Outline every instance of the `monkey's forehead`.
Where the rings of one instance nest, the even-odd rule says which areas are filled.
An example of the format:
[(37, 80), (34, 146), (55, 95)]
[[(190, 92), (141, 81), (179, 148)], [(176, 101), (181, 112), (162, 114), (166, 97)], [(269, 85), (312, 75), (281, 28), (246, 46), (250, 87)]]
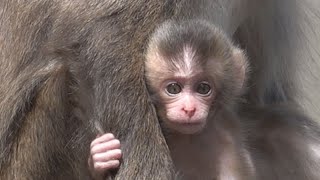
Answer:
[(175, 56), (183, 52), (186, 46), (190, 47), (196, 52), (198, 56), (202, 56), (206, 57), (214, 55), (219, 56), (223, 56), (226, 54), (231, 54), (232, 44), (223, 32), (218, 29), (212, 24), (197, 20), (192, 21), (170, 21), (165, 23), (157, 29), (151, 37), (149, 45), (156, 46), (158, 50), (163, 56), (170, 57)]

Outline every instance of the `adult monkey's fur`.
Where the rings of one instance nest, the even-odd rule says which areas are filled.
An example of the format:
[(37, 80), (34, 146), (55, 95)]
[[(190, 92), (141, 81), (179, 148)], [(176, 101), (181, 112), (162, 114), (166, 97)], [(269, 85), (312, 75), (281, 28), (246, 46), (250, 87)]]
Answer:
[(228, 1), (222, 0), (204, 0), (198, 1), (184, 0), (135, 0), (127, 1), (105, 0), (81, 1), (55, 0), (32, 0), (28, 1), (2, 0), (0, 4), (0, 150), (0, 179), (85, 179), (88, 174), (86, 170), (89, 141), (93, 138), (98, 131), (92, 132), (90, 127), (95, 127), (101, 131), (110, 131), (120, 138), (124, 155), (123, 163), (115, 179), (168, 179), (173, 178), (172, 163), (153, 108), (148, 98), (144, 80), (143, 55), (148, 37), (158, 24), (169, 18), (180, 19), (204, 18), (219, 26), (227, 33), (234, 36), (246, 50), (253, 65), (248, 97), (249, 102), (260, 104), (279, 102), (292, 102), (301, 105), (307, 114), (318, 120), (320, 99), (317, 93), (319, 88), (320, 50), (318, 43), (320, 39), (320, 26), (319, 22), (320, 3), (316, 0), (271, 0), (267, 1), (257, 0)]

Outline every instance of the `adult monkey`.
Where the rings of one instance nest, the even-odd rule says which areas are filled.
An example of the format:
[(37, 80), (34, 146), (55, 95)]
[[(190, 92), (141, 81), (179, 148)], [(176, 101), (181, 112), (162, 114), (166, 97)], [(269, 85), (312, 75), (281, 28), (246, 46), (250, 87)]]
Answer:
[[(114, 132), (128, 142), (124, 146), (124, 168), (119, 171), (116, 179), (171, 179), (171, 161), (154, 112), (149, 104), (145, 88), (142, 57), (143, 46), (148, 34), (160, 19), (165, 18), (165, 14), (170, 4), (157, 1), (120, 2), (112, 1), (69, 1), (65, 0), (55, 1), (48, 0), (20, 1), (5, 0), (0, 2), (0, 100), (0, 179), (40, 179), (87, 179), (88, 174), (86, 170), (91, 136), (89, 120), (94, 115), (93, 119), (106, 130)], [(124, 49), (131, 49), (125, 53)], [(145, 20), (147, 16), (151, 17)]]
[[(247, 0), (240, 1), (206, 0), (199, 1), (181, 0), (98, 1), (38, 0), (25, 2), (14, 0), (2, 0), (0, 4), (0, 115), (1, 126), (0, 131), (0, 179), (81, 179), (86, 165), (88, 146), (92, 133), (86, 130), (90, 116), (97, 122), (95, 126), (109, 132), (113, 132), (122, 142), (124, 161), (116, 177), (118, 179), (170, 179), (173, 174), (171, 170), (172, 163), (153, 110), (149, 102), (143, 79), (143, 54), (148, 36), (158, 24), (169, 18), (177, 19), (202, 18), (213, 22), (235, 38), (246, 48), (253, 65), (253, 74), (248, 95), (249, 101), (258, 104), (289, 101), (298, 102), (311, 115), (319, 115), (320, 111), (316, 108), (320, 101), (315, 93), (319, 86), (317, 82), (320, 75), (316, 72), (319, 68), (317, 43), (320, 37), (316, 32), (320, 29), (317, 23), (320, 5), (317, 0), (293, 1), (285, 0), (281, 1), (273, 0), (269, 1)], [(89, 95), (92, 99), (83, 99)]]

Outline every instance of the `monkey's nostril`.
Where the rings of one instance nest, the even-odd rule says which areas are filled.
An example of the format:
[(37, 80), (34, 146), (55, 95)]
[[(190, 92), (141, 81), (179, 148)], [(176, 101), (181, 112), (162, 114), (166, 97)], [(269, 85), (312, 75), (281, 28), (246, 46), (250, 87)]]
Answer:
[(195, 110), (191, 111), (189, 111), (188, 114), (189, 117), (191, 117), (195, 114)]
[(195, 114), (196, 108), (188, 109), (183, 108), (182, 110), (190, 117), (191, 117)]

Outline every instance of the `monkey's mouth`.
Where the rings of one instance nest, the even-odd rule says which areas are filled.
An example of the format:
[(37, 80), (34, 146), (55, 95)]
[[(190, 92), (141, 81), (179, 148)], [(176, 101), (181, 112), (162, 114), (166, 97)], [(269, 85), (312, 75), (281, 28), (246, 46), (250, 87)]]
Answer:
[(201, 124), (205, 123), (205, 119), (197, 118), (179, 118), (175, 119), (169, 120), (169, 122), (174, 124), (186, 126), (203, 125)]
[(167, 121), (166, 123), (169, 128), (174, 130), (183, 134), (193, 134), (201, 131), (205, 125), (205, 121), (203, 120), (189, 121), (191, 120), (180, 120), (178, 121)]
[(175, 124), (181, 126), (196, 126), (201, 125), (204, 123), (201, 121), (184, 121), (180, 122), (172, 122)]

